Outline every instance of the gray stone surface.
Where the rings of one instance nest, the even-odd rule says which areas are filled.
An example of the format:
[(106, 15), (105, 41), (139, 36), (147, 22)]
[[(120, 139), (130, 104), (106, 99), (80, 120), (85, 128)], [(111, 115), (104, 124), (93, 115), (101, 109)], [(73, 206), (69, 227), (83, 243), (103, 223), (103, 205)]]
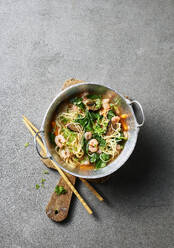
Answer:
[[(174, 134), (173, 130), (174, 122), (174, 1), (166, 1), (102, 0), (77, 1), (37, 0), (24, 1), (20, 0), (0, 0), (0, 109), (1, 113), (0, 124), (0, 162), (1, 166), (0, 175), (0, 247), (25, 248), (37, 247), (84, 248), (98, 247), (135, 248), (174, 248)], [(76, 184), (79, 190), (95, 212), (95, 216), (89, 216), (76, 198), (73, 198), (70, 215), (65, 223), (57, 224), (48, 219), (45, 213), (45, 208), (59, 177), (57, 173), (51, 170), (49, 175), (43, 175), (44, 166), (40, 161), (35, 151), (32, 138), (22, 122), (22, 114), (26, 115), (38, 128), (41, 124), (42, 118), (50, 102), (59, 90), (63, 82), (70, 77), (91, 81), (103, 83), (113, 87), (122, 93), (134, 97), (142, 103), (146, 117), (146, 122), (140, 133), (139, 139), (135, 150), (128, 162), (105, 184), (95, 186), (102, 193), (107, 200), (103, 203), (99, 203), (82, 184)], [(35, 184), (40, 182), (42, 177), (46, 178), (45, 188), (35, 190)], [(24, 143), (30, 141), (29, 147), (25, 148)]]

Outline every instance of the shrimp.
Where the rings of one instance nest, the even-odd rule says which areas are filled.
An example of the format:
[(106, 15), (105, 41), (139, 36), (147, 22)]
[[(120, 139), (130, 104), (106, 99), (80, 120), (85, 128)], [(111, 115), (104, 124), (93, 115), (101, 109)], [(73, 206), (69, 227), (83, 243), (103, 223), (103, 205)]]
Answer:
[(125, 138), (128, 139), (128, 132), (126, 131), (123, 132)]
[(113, 118), (112, 116), (111, 122), (114, 127), (120, 120), (120, 117), (118, 116), (114, 116)]
[(85, 132), (85, 136), (84, 134), (86, 140), (90, 140), (92, 137), (92, 133), (90, 132)]
[(109, 100), (110, 101), (109, 99), (103, 99), (102, 102), (102, 109), (100, 110), (100, 114), (104, 116), (106, 116), (110, 108)]
[(88, 92), (84, 92), (81, 94), (81, 98), (84, 100), (88, 99), (87, 98), (87, 94), (88, 95), (90, 94)]
[(82, 162), (82, 165), (86, 165), (86, 166), (90, 165), (90, 164), (89, 160), (86, 160)]
[(121, 151), (121, 147), (118, 143), (116, 148), (119, 153)]
[(65, 142), (65, 138), (61, 135), (59, 135), (55, 137), (55, 141), (56, 145), (60, 148), (62, 148)]
[(107, 99), (103, 99), (102, 102), (103, 109), (106, 111), (110, 109), (110, 106), (109, 101), (111, 100)]
[(91, 139), (89, 142), (89, 151), (93, 153), (93, 152), (97, 152), (98, 148), (98, 141), (95, 139)]
[(75, 113), (76, 112), (78, 111), (78, 107), (75, 105), (73, 105), (72, 109)]

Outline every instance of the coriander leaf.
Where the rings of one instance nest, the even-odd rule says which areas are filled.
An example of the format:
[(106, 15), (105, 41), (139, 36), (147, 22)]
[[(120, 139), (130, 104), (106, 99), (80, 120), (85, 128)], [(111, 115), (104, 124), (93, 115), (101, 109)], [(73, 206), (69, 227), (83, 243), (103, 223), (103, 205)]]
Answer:
[(40, 187), (39, 184), (36, 184), (35, 187), (37, 189), (41, 188)]
[(112, 118), (113, 117), (117, 115), (111, 110), (109, 110), (107, 116), (107, 117), (110, 121)]
[(92, 128), (94, 129), (94, 133), (98, 134), (99, 135), (103, 135), (101, 134), (105, 133), (106, 130), (98, 124), (97, 124)]
[(25, 148), (29, 146), (29, 142), (27, 142), (24, 144)]
[(101, 107), (102, 103), (101, 99), (97, 98), (99, 99), (96, 99), (96, 110), (99, 110)]
[(67, 190), (63, 188), (65, 187), (56, 185), (55, 189), (55, 193), (58, 195), (64, 194), (67, 193)]

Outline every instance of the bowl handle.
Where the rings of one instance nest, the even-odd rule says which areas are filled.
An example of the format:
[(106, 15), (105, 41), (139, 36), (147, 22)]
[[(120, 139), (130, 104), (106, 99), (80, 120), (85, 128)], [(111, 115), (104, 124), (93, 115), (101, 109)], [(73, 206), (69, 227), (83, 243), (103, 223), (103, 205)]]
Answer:
[(138, 105), (139, 108), (141, 112), (142, 118), (142, 122), (140, 123), (137, 122), (137, 127), (139, 128), (143, 126), (145, 121), (145, 117), (143, 109), (140, 103), (136, 100), (131, 100), (133, 101), (129, 101), (130, 106), (131, 105), (135, 104)]
[(44, 133), (45, 132), (41, 130), (37, 132), (36, 133), (34, 137), (34, 141), (36, 149), (37, 152), (39, 156), (43, 159), (49, 159), (52, 157), (49, 155), (46, 156), (48, 157), (43, 157), (40, 153), (39, 149), (38, 148), (37, 138), (40, 133)]

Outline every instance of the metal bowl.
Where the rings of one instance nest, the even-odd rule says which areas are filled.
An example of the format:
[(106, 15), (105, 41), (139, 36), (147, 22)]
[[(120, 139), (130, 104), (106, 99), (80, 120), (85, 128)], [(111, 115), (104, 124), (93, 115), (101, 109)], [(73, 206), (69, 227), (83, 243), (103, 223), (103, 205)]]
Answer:
[[(54, 161), (61, 169), (77, 177), (89, 179), (94, 179), (104, 177), (111, 174), (120, 168), (127, 160), (130, 156), (134, 149), (137, 141), (138, 133), (140, 128), (144, 123), (144, 115), (142, 107), (139, 102), (135, 100), (131, 101), (126, 98), (114, 90), (106, 86), (94, 83), (83, 83), (71, 86), (60, 92), (55, 98), (50, 105), (44, 117), (40, 130), (35, 137), (36, 148), (40, 156), (41, 156), (38, 150), (36, 140), (37, 135), (40, 133), (41, 136), (47, 151), (47, 157), (44, 157), (50, 159)], [(129, 126), (128, 135), (128, 139), (121, 154), (118, 157), (105, 167), (97, 170), (81, 170), (78, 168), (73, 169), (69, 169), (66, 164), (62, 161), (55, 151), (53, 146), (49, 140), (49, 135), (51, 124), (51, 122), (57, 111), (59, 104), (71, 97), (77, 94), (84, 92), (85, 91), (101, 95), (106, 93), (111, 94), (118, 98), (121, 110), (121, 112), (128, 114), (127, 125)], [(138, 124), (132, 105), (135, 104), (140, 108), (138, 108), (141, 113), (142, 117), (142, 122)]]

